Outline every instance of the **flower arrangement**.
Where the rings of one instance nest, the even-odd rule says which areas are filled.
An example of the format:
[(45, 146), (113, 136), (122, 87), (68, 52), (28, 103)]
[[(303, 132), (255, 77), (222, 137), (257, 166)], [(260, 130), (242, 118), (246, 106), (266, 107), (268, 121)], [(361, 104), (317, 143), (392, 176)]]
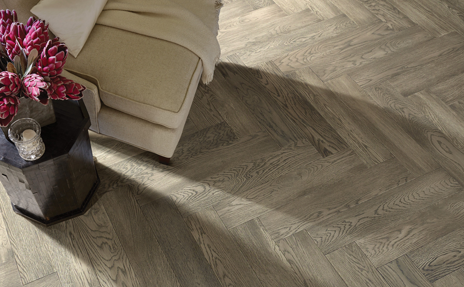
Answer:
[(68, 50), (65, 44), (59, 41), (59, 38), (49, 39), (48, 24), (41, 20), (30, 17), (26, 24), (17, 22), (17, 13), (13, 10), (0, 10), (0, 126), (7, 126), (18, 112), (19, 98), (26, 97), (47, 106), (49, 99), (58, 100), (77, 100), (81, 98), (85, 87), (64, 77), (60, 76), (68, 55)]

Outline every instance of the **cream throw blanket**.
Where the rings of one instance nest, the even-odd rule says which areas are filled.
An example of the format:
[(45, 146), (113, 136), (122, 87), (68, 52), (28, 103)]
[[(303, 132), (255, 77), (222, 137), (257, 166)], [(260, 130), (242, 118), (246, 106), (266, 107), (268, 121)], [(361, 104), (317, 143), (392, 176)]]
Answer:
[(215, 65), (220, 56), (220, 48), (216, 37), (218, 29), (218, 18), (219, 10), (222, 5), (218, 2), (214, 0), (197, 0), (193, 1), (165, 0), (108, 0), (108, 2), (97, 20), (97, 24), (108, 26), (156, 38), (168, 41), (183, 46), (198, 56), (202, 60), (203, 68), (202, 81), (206, 84), (210, 82), (213, 78)]

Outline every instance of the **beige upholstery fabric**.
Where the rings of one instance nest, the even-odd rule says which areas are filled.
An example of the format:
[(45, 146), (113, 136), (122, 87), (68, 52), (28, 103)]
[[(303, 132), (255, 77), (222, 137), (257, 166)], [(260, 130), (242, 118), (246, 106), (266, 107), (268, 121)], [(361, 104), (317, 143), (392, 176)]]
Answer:
[(103, 106), (99, 114), (100, 132), (103, 134), (110, 136), (119, 140), (168, 158), (171, 158), (173, 154), (182, 133), (185, 123), (186, 117), (178, 128), (174, 129), (167, 128), (163, 126), (157, 125), (121, 112), (115, 110), (105, 106)]
[(100, 89), (100, 97), (104, 104), (112, 108), (146, 120), (172, 128), (178, 128), (185, 114), (179, 113), (188, 94), (192, 88), (192, 84), (198, 84), (193, 77), (199, 68), (199, 58), (188, 50), (180, 46), (164, 41), (97, 24), (77, 59), (69, 56), (65, 66), (67, 70), (92, 77), (97, 81)]

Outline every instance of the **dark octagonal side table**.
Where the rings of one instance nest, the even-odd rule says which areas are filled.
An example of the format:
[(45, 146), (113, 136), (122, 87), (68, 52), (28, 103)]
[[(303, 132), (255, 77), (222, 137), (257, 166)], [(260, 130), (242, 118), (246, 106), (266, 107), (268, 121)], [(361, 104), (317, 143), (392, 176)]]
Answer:
[(11, 203), (15, 212), (30, 219), (45, 225), (50, 225), (83, 214), (100, 181), (94, 163), (88, 131), (90, 124), (90, 119), (82, 99), (78, 101), (53, 101), (56, 118), (56, 123), (46, 126), (42, 128), (42, 138), (46, 148), (45, 153), (40, 159), (30, 162), (23, 160), (19, 155), (14, 144), (5, 139), (4, 135), (0, 132), (0, 180), (9, 195)]

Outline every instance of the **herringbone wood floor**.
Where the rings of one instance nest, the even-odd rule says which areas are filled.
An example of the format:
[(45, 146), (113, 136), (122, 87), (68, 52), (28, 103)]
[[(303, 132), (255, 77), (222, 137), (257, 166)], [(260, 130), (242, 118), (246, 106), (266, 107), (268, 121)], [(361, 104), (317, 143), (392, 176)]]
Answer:
[(199, 88), (183, 137), (170, 166), (158, 165), (157, 156), (96, 134), (90, 134), (102, 183), (92, 208), (83, 216), (46, 228), (34, 224), (14, 214), (4, 191), (0, 192), (0, 286), (244, 286), (250, 287), (299, 286), (464, 286), (464, 2), (459, 0), (227, 0), (222, 10), (219, 39), (224, 53), (212, 84)]

